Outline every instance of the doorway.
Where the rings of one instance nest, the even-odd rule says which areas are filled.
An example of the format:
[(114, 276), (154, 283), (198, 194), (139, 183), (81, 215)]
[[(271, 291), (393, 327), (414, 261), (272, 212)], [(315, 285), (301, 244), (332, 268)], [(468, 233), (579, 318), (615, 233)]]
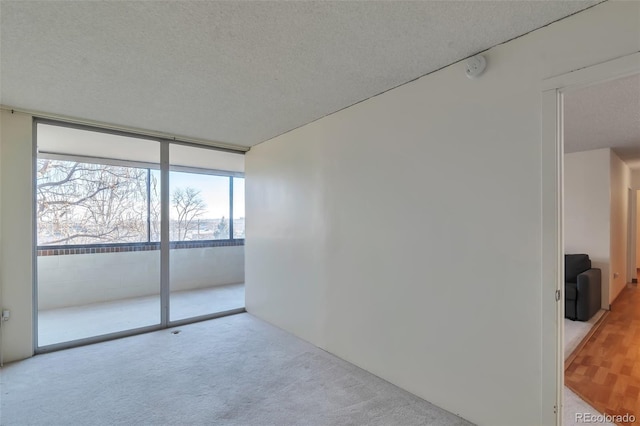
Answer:
[[(543, 83), (542, 92), (542, 171), (543, 217), (542, 231), (543, 239), (543, 294), (556, 297), (543, 297), (543, 372), (543, 388), (555, 391), (544, 397), (543, 403), (556, 408), (555, 424), (562, 424), (564, 375), (564, 353), (563, 349), (564, 335), (563, 325), (564, 313), (564, 223), (565, 217), (563, 183), (564, 161), (564, 103), (566, 94), (584, 87), (640, 73), (640, 54), (637, 53), (608, 62), (579, 70), (547, 80)], [(626, 277), (626, 269), (622, 273)]]

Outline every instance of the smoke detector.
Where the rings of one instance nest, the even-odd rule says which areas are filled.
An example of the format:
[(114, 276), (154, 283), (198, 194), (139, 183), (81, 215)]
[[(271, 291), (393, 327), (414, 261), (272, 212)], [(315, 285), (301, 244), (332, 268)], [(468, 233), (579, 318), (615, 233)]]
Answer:
[(478, 55), (469, 59), (466, 64), (466, 68), (465, 73), (469, 79), (475, 79), (479, 77), (484, 71), (486, 67), (486, 60), (483, 55)]

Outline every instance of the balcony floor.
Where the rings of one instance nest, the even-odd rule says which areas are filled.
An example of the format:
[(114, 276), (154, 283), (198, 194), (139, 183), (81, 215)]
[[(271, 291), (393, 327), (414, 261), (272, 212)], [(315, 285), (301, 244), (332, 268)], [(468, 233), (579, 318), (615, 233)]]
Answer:
[[(160, 302), (159, 295), (121, 300), (56, 309), (38, 311), (38, 347), (142, 327), (160, 324)], [(245, 307), (244, 283), (240, 283), (186, 291), (172, 292), (170, 299), (170, 320), (173, 321)]]

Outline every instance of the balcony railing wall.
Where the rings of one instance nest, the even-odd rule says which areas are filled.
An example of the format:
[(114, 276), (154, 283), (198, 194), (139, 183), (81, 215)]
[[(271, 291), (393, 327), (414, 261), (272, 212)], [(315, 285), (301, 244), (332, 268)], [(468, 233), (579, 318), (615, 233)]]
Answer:
[[(69, 307), (159, 294), (160, 286), (160, 252), (156, 250), (144, 251), (38, 256), (38, 306), (40, 310)], [(181, 291), (244, 282), (244, 245), (179, 249), (170, 251), (171, 291)]]

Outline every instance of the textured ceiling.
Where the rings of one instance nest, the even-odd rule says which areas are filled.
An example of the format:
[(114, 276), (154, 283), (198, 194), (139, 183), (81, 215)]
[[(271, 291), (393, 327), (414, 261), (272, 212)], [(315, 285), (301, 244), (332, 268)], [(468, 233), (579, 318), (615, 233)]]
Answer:
[(640, 169), (640, 74), (592, 86), (566, 94), (564, 102), (565, 150), (566, 153), (605, 148), (612, 148), (631, 168)]
[(265, 140), (571, 14), (600, 1), (464, 1), (404, 1), (199, 2), (191, 1), (150, 2), (106, 1), (0, 1), (0, 7), (0, 102), (4, 105), (240, 145), (250, 146)]

